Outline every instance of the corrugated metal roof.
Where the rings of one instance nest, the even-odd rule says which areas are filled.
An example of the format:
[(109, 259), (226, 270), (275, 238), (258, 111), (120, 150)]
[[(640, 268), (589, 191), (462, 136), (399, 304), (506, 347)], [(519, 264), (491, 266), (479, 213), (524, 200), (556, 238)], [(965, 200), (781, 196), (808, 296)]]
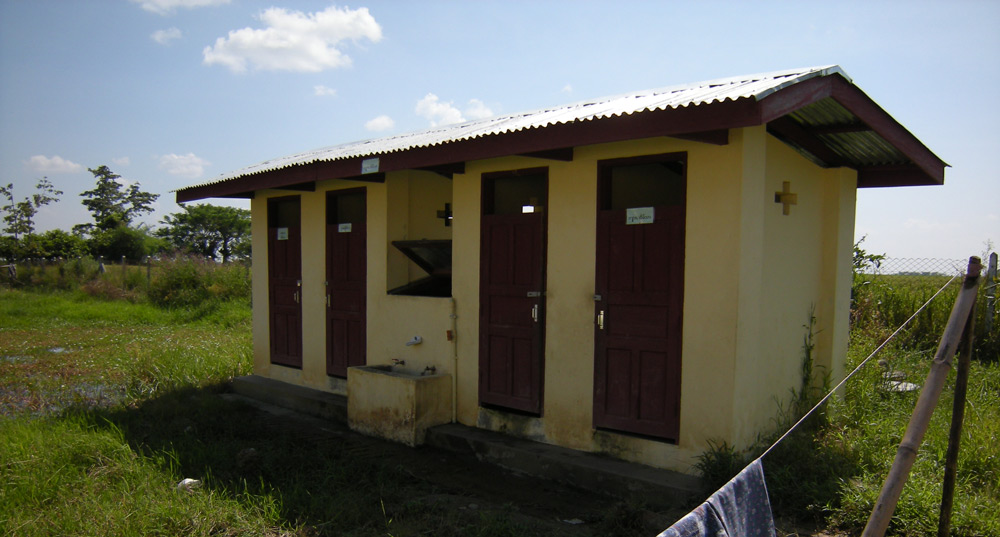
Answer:
[(751, 98), (759, 100), (783, 88), (819, 76), (838, 74), (850, 81), (849, 77), (839, 66), (831, 65), (734, 77), (636, 92), (615, 96), (588, 100), (561, 106), (437, 127), (428, 130), (333, 146), (269, 160), (228, 173), (188, 188), (207, 186), (242, 177), (320, 161), (331, 161), (384, 154), (554, 125), (628, 115), (636, 113)]

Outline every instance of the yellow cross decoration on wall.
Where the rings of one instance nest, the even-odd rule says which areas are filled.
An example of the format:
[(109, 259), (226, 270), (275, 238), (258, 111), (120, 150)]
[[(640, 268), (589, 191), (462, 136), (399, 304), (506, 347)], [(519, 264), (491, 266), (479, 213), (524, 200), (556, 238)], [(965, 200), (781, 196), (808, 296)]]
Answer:
[(797, 194), (790, 192), (790, 181), (784, 181), (782, 191), (776, 192), (774, 197), (775, 203), (780, 203), (783, 205), (782, 212), (783, 215), (790, 215), (790, 205), (797, 205)]

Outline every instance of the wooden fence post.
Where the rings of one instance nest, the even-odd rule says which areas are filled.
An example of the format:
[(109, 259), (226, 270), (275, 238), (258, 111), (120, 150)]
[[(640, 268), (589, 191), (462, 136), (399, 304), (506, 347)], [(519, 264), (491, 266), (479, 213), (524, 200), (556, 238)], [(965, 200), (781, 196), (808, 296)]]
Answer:
[(957, 463), (963, 423), (969, 373), (971, 365), (975, 325), (975, 299), (965, 327), (965, 336), (962, 341), (959, 351), (959, 359), (954, 391), (953, 410), (945, 468), (940, 512), (938, 533), (939, 537), (948, 537), (950, 530), (950, 525), (954, 494), (954, 489), (957, 477)]
[(146, 256), (146, 265), (147, 287), (147, 291), (151, 286), (151, 260), (150, 256)]
[(979, 257), (970, 257), (967, 271), (962, 287), (957, 297), (915, 408), (898, 449), (893, 463), (885, 482), (861, 537), (883, 537), (885, 533), (926, 431), (951, 366), (951, 359), (955, 353), (976, 297), (982, 266)]
[(126, 256), (123, 255), (121, 258), (122, 276), (122, 290), (125, 291), (126, 289), (127, 274), (126, 261)]
[(998, 286), (997, 268), (998, 262), (998, 254), (994, 252), (990, 254), (986, 279), (986, 310), (984, 324), (984, 329), (986, 336), (992, 336)]

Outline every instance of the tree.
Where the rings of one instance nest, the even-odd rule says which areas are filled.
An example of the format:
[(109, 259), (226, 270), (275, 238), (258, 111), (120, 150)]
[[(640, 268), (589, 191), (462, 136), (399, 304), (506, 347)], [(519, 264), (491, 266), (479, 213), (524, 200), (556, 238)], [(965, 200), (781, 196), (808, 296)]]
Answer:
[(65, 259), (79, 256), (86, 253), (86, 242), (80, 237), (58, 229), (53, 229), (37, 236), (43, 252), (43, 257), (51, 259), (56, 258), (61, 258)]
[(157, 230), (157, 235), (166, 238), (177, 248), (215, 259), (221, 255), (223, 262), (228, 262), (233, 255), (245, 251), (245, 246), (249, 243), (250, 225), (250, 212), (244, 209), (204, 204), (182, 206), (183, 211), (166, 216), (162, 222), (166, 226)]
[(165, 245), (163, 240), (151, 234), (148, 226), (143, 224), (135, 227), (131, 227), (122, 225), (112, 229), (95, 231), (87, 242), (87, 246), (91, 255), (113, 261), (117, 261), (122, 257), (132, 261), (139, 261), (144, 257), (164, 250)]
[(78, 225), (73, 228), (77, 232), (90, 232), (96, 226), (97, 230), (107, 231), (123, 226), (128, 227), (136, 217), (153, 211), (152, 204), (160, 195), (141, 191), (138, 181), (126, 187), (118, 181), (121, 176), (112, 172), (107, 166), (103, 165), (95, 169), (88, 169), (94, 176), (96, 180), (95, 188), (79, 194), (85, 198), (82, 202), (93, 215), (95, 223)]
[(20, 239), (22, 235), (28, 235), (34, 233), (34, 217), (37, 213), (39, 208), (54, 201), (58, 201), (58, 196), (63, 195), (62, 191), (56, 190), (50, 181), (43, 177), (36, 185), (36, 193), (29, 197), (15, 203), (13, 191), (13, 184), (9, 184), (0, 188), (0, 194), (7, 199), (7, 204), (2, 207), (4, 212), (3, 221), (5, 225), (4, 231), (10, 235), (16, 240)]

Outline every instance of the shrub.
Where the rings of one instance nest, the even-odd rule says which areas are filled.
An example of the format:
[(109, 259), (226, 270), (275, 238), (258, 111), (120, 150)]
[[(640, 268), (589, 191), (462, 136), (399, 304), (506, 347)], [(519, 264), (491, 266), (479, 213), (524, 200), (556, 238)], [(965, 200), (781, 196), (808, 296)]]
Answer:
[(204, 302), (210, 298), (208, 269), (206, 262), (192, 257), (176, 257), (162, 261), (156, 275), (152, 280), (148, 293), (149, 300), (159, 306), (169, 308), (180, 308), (196, 306)]
[(107, 300), (122, 300), (134, 303), (140, 301), (141, 295), (137, 291), (128, 289), (123, 289), (122, 286), (111, 281), (107, 278), (95, 278), (84, 283), (80, 286), (80, 290), (87, 295)]

